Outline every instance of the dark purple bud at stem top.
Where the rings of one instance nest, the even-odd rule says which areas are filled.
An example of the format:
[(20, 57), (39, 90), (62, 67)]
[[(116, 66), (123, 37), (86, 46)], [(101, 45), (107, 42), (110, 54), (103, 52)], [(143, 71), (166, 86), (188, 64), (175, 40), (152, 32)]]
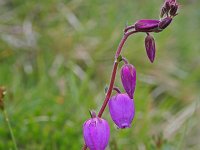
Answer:
[(162, 7), (160, 15), (161, 19), (167, 12), (167, 11), (165, 7)]
[(83, 126), (83, 131), (84, 139), (85, 143), (90, 150), (105, 150), (106, 146), (108, 145), (110, 134), (110, 129), (108, 124), (107, 121), (101, 118), (95, 117), (96, 118), (92, 118), (86, 121)]
[(169, 13), (170, 13), (171, 16), (176, 16), (177, 15), (178, 5), (179, 4), (174, 4), (176, 5), (172, 5)]
[(158, 20), (152, 20), (147, 19), (143, 20), (140, 20), (135, 23), (135, 30), (141, 32), (153, 32), (157, 30), (158, 26), (158, 24), (161, 22)]
[(153, 63), (155, 56), (156, 48), (155, 44), (155, 40), (154, 40), (153, 36), (152, 36), (149, 34), (148, 34), (145, 39), (145, 46), (147, 55), (150, 61)]
[(163, 19), (162, 18), (161, 23), (160, 21), (158, 28), (159, 26), (159, 29), (163, 30), (164, 29), (171, 23), (172, 19), (171, 17), (167, 17)]
[(124, 88), (126, 92), (129, 96), (132, 100), (133, 99), (134, 91), (135, 91), (136, 81), (136, 70), (134, 66), (130, 64), (126, 64), (122, 66), (121, 71), (121, 80)]
[[(179, 6), (176, 1), (177, 0), (166, 0), (161, 10), (161, 19), (165, 14), (168, 18), (169, 14), (171, 18), (172, 17), (173, 17), (177, 15), (177, 11)], [(165, 10), (165, 13), (163, 13), (164, 11), (162, 10)]]
[(111, 97), (111, 99), (109, 101), (109, 109), (111, 117), (115, 124), (121, 129), (130, 127), (130, 125), (134, 117), (135, 113), (134, 101), (126, 94), (118, 94), (115, 96)]
[(168, 0), (165, 4), (165, 6), (164, 6), (168, 12), (170, 9), (170, 4)]

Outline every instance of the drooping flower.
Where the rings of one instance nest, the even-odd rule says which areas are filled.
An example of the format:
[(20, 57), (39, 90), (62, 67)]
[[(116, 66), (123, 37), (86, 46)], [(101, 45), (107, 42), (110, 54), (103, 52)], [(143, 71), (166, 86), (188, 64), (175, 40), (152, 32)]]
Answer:
[(124, 88), (127, 94), (128, 94), (131, 99), (133, 99), (134, 91), (135, 91), (136, 81), (136, 71), (135, 67), (131, 64), (126, 64), (122, 66), (121, 71), (121, 80)]
[(145, 46), (147, 55), (150, 61), (153, 63), (155, 56), (156, 48), (155, 44), (155, 40), (154, 40), (153, 36), (152, 36), (149, 34), (148, 33), (145, 39)]
[(118, 128), (122, 128), (121, 129), (130, 127), (132, 121), (134, 117), (135, 113), (134, 101), (126, 94), (118, 94), (114, 96), (109, 100), (109, 109), (111, 117), (114, 122), (118, 127)]
[(106, 146), (108, 145), (110, 134), (110, 130), (109, 125), (105, 119), (99, 118), (95, 116), (95, 117), (88, 120), (84, 123), (83, 127), (83, 131), (84, 139), (85, 143), (90, 150), (105, 150)]

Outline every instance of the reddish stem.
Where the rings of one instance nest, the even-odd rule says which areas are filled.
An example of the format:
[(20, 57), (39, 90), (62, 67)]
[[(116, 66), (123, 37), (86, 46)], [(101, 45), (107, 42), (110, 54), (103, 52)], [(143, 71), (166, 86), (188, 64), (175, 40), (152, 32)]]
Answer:
[(137, 32), (138, 31), (133, 31), (131, 32), (125, 33), (119, 45), (115, 55), (115, 61), (113, 67), (113, 69), (110, 82), (108, 90), (106, 96), (104, 100), (104, 102), (98, 114), (98, 117), (101, 117), (106, 107), (112, 93), (112, 91), (115, 80), (116, 73), (119, 62), (117, 60), (118, 56), (119, 57), (123, 47), (128, 37), (132, 34)]
[[(110, 82), (108, 90), (102, 106), (98, 114), (98, 117), (101, 117), (106, 107), (112, 93), (112, 90), (114, 85), (116, 74), (117, 69), (119, 62), (117, 59), (120, 55), (123, 47), (128, 37), (133, 34), (137, 32), (138, 31), (130, 31), (132, 32), (128, 32), (124, 33), (124, 35), (120, 42), (117, 50), (115, 56), (115, 61), (114, 61), (112, 73)], [(87, 148), (87, 147), (85, 144), (83, 148), (82, 149), (82, 150), (86, 150)]]

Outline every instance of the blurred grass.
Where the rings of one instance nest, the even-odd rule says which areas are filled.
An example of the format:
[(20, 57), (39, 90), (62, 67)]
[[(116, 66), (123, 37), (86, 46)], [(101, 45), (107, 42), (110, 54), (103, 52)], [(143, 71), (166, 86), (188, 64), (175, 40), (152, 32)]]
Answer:
[[(68, 149), (73, 150), (80, 149), (83, 143), (82, 134), (82, 124), (89, 117), (88, 110), (92, 109), (99, 110), (104, 97), (104, 87), (108, 84), (113, 61), (113, 56), (121, 37), (126, 21), (130, 24), (141, 18), (157, 18), (162, 1), (152, 0), (153, 1), (143, 0), (139, 1), (133, 0), (120, 1), (104, 0), (71, 0), (60, 1), (52, 0), (41, 1), (7, 0), (0, 0), (0, 85), (6, 86), (8, 91), (5, 101), (19, 149), (37, 150), (44, 149)], [(196, 0), (180, 0), (181, 7), (180, 13), (166, 30), (158, 34), (154, 34), (157, 43), (157, 53), (155, 63), (151, 64), (146, 56), (144, 48), (144, 35), (140, 34), (130, 38), (124, 48), (123, 54), (137, 69), (138, 76), (135, 97), (136, 115), (131, 129), (123, 130), (117, 130), (114, 126), (107, 110), (103, 117), (109, 121), (111, 128), (111, 136), (109, 149), (114, 150), (130, 149), (147, 150), (155, 149), (170, 150), (186, 149), (191, 150), (199, 150), (200, 132), (199, 127), (200, 123), (199, 119), (200, 83), (200, 47), (199, 36), (200, 14), (199, 10), (200, 2)], [(0, 114), (0, 149), (4, 150), (14, 148), (2, 114)], [(122, 88), (118, 74), (116, 85)]]

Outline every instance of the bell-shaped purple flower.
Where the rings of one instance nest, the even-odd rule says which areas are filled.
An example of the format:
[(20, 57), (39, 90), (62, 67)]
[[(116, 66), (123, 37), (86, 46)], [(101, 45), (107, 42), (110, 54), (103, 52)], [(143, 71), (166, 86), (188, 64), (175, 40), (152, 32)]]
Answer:
[(155, 32), (153, 31), (159, 32), (157, 31), (158, 29), (158, 24), (161, 22), (158, 20), (145, 19), (143, 20), (138, 20), (135, 24), (135, 30), (139, 32)]
[(147, 55), (150, 61), (153, 63), (155, 56), (156, 49), (155, 44), (154, 38), (149, 34), (148, 34), (145, 39), (145, 46)]
[(105, 150), (106, 146), (108, 145), (110, 134), (110, 130), (109, 125), (106, 120), (105, 120), (101, 118), (95, 117), (86, 121), (83, 126), (83, 132), (85, 143), (90, 150)]
[(122, 66), (121, 71), (121, 80), (124, 88), (127, 94), (128, 94), (131, 99), (133, 99), (134, 91), (135, 91), (136, 81), (136, 71), (135, 67), (131, 64), (126, 64)]
[(109, 100), (109, 109), (111, 117), (115, 124), (120, 128), (126, 128), (130, 127), (130, 125), (134, 117), (135, 113), (134, 101), (126, 94), (118, 94), (114, 96)]

